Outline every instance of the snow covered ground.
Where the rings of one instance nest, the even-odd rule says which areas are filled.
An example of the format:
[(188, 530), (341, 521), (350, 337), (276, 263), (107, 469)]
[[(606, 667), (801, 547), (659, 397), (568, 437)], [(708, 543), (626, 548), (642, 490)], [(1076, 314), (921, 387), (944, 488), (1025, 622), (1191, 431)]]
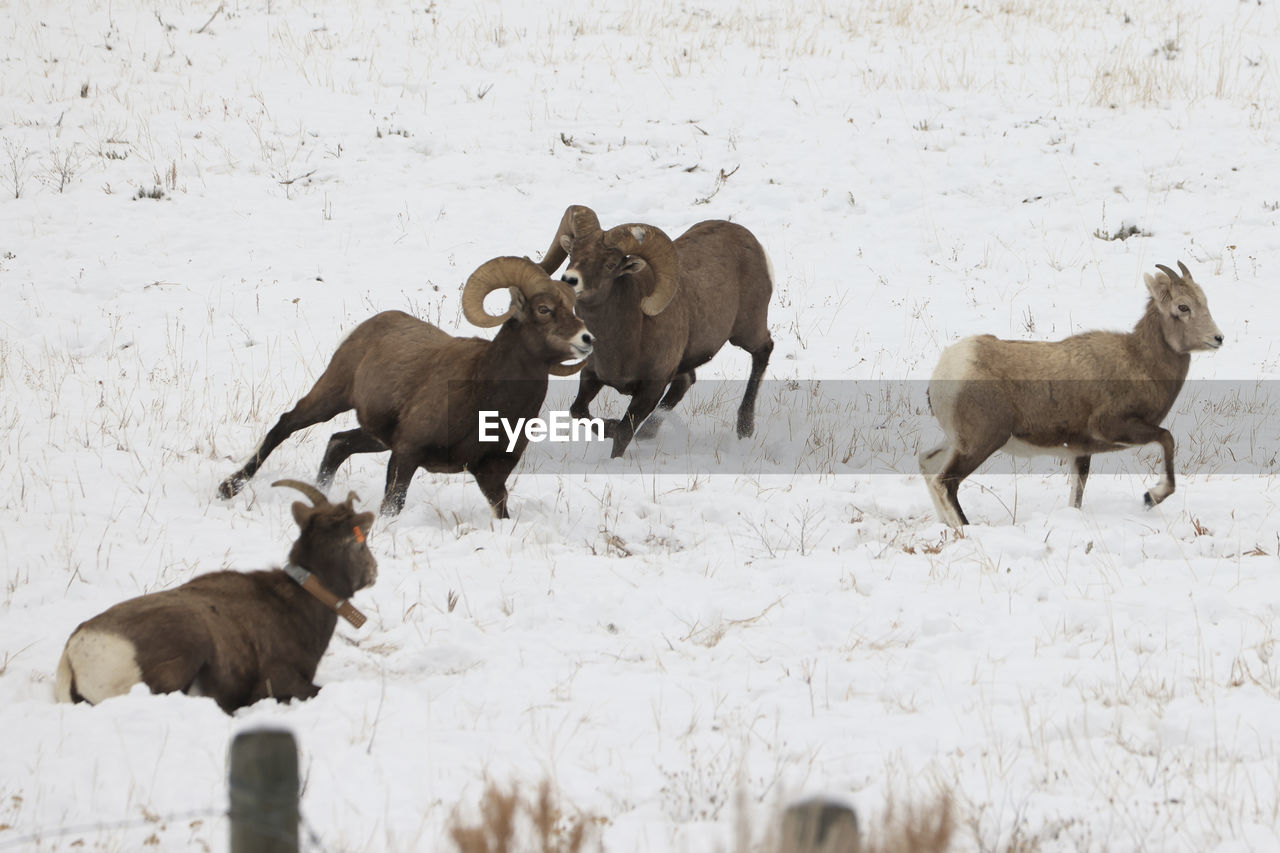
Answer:
[[(0, 849), (224, 849), (226, 745), (238, 730), (284, 725), (301, 741), (306, 826), (320, 850), (437, 850), (456, 803), (475, 803), (486, 780), (554, 781), (567, 807), (589, 814), (607, 851), (727, 850), (741, 794), (759, 835), (775, 807), (816, 792), (850, 801), (871, 824), (890, 802), (955, 794), (961, 850), (1280, 850), (1280, 694), (1276, 380), (1280, 365), (1276, 305), (1280, 20), (1275, 3), (1222, 0), (793, 3), (571, 1), (555, 4), (253, 0), (222, 3), (0, 2), (0, 406)], [(606, 225), (646, 220), (675, 234), (701, 218), (734, 218), (758, 234), (776, 266), (772, 359), (756, 437), (739, 445), (715, 381), (701, 381), (654, 442), (607, 466), (598, 447), (532, 453), (511, 483), (513, 520), (495, 521), (470, 477), (418, 474), (404, 514), (373, 528), (380, 580), (355, 600), (371, 619), (361, 631), (340, 625), (308, 703), (257, 705), (228, 718), (208, 699), (135, 693), (94, 707), (53, 704), (53, 668), (71, 629), (115, 602), (217, 569), (278, 565), (294, 536), (289, 491), (269, 488), (277, 477), (312, 477), (334, 421), (286, 442), (241, 496), (219, 501), (214, 490), (318, 374), (344, 332), (377, 310), (397, 307), (464, 334), (458, 287), (478, 264), (499, 254), (541, 255), (568, 203), (590, 204)], [(980, 471), (960, 492), (973, 525), (958, 539), (936, 521), (913, 458), (939, 431), (910, 396), (948, 343), (973, 332), (1049, 340), (1090, 327), (1129, 328), (1143, 310), (1142, 272), (1183, 259), (1203, 285), (1227, 345), (1193, 360), (1190, 385), (1170, 421), (1180, 447), (1178, 492), (1149, 512), (1139, 498), (1157, 477), (1153, 452), (1097, 458), (1081, 512), (1070, 508), (1064, 468)], [(377, 506), (385, 459), (368, 455), (340, 470), (334, 492)], [(749, 357), (730, 347), (699, 373), (703, 380), (745, 378)], [(851, 381), (887, 391), (867, 418), (841, 414)], [(550, 404), (563, 407), (577, 380), (555, 380)]]

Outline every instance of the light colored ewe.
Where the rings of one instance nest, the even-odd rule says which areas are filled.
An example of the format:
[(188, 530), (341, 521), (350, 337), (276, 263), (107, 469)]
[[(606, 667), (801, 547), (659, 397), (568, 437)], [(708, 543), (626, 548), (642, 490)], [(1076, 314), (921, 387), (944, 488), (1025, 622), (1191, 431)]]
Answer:
[(929, 403), (946, 436), (944, 443), (919, 454), (919, 465), (941, 520), (955, 528), (969, 523), (956, 497), (960, 483), (994, 452), (1001, 450), (1017, 455), (1052, 455), (1073, 458), (1071, 504), (1079, 509), (1092, 455), (1157, 442), (1163, 451), (1164, 472), (1158, 484), (1144, 496), (1150, 507), (1166, 499), (1175, 489), (1173, 436), (1160, 425), (1173, 405), (1187, 375), (1191, 352), (1218, 349), (1225, 339), (1211, 316), (1204, 294), (1185, 265), (1178, 263), (1181, 274), (1157, 264), (1158, 273), (1143, 276), (1150, 296), (1146, 310), (1132, 332), (1091, 331), (1054, 342), (1006, 341), (986, 334), (963, 339), (944, 350), (928, 386)]
[(756, 396), (774, 344), (768, 328), (768, 308), (773, 286), (770, 265), (761, 244), (744, 226), (715, 219), (698, 223), (673, 241), (655, 226), (640, 224), (619, 225), (605, 232), (592, 209), (575, 204), (567, 210), (540, 266), (551, 275), (569, 258), (562, 280), (575, 288), (578, 312), (598, 342), (580, 376), (579, 391), (569, 411), (576, 418), (590, 417), (589, 405), (606, 384), (631, 398), (625, 415), (619, 421), (606, 421), (606, 434), (613, 437), (612, 457), (621, 456), (641, 423), (653, 416), (639, 436), (648, 438), (696, 380), (695, 369), (710, 360), (728, 341), (752, 355), (751, 371), (737, 417), (737, 434), (742, 438), (753, 434)]

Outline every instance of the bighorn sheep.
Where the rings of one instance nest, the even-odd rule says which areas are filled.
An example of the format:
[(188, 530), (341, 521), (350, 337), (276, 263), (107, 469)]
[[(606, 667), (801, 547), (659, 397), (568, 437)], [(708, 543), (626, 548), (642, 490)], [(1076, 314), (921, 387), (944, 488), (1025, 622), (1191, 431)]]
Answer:
[[(328, 443), (316, 481), (327, 489), (337, 468), (353, 454), (391, 450), (381, 513), (393, 515), (402, 511), (411, 479), (419, 467), (435, 473), (471, 472), (497, 517), (508, 518), (506, 479), (517, 464), (529, 440), (523, 433), (510, 449), (507, 442), (480, 441), (479, 412), (494, 411), (509, 422), (537, 416), (548, 388), (548, 374), (571, 375), (585, 364), (561, 365), (566, 359), (581, 359), (591, 353), (593, 337), (574, 313), (574, 294), (565, 284), (553, 281), (529, 259), (509, 257), (487, 261), (470, 276), (461, 295), (464, 316), (478, 327), (502, 326), (493, 340), (454, 337), (436, 327), (400, 311), (385, 311), (360, 324), (339, 346), (326, 369), (309, 392), (273, 426), (248, 462), (220, 484), (219, 494), (226, 499), (236, 494), (275, 448), (292, 433), (355, 408), (360, 428), (336, 433)], [(511, 292), (511, 307), (501, 315), (488, 314), (483, 303), (488, 292), (505, 287)]]
[(959, 484), (998, 449), (1017, 455), (1073, 456), (1071, 504), (1079, 509), (1092, 454), (1157, 442), (1163, 450), (1164, 473), (1158, 485), (1143, 496), (1147, 506), (1158, 504), (1174, 492), (1174, 439), (1160, 424), (1173, 405), (1188, 372), (1191, 352), (1218, 349), (1225, 340), (1209, 311), (1204, 293), (1180, 261), (1181, 274), (1158, 264), (1159, 275), (1144, 274), (1150, 297), (1144, 314), (1130, 333), (1092, 331), (1054, 342), (1006, 341), (987, 335), (965, 338), (944, 350), (929, 384), (928, 400), (947, 438), (941, 445), (921, 453), (918, 461), (940, 518), (954, 528), (969, 523), (956, 498)]
[(589, 405), (605, 384), (632, 398), (622, 419), (606, 422), (606, 435), (613, 434), (612, 457), (621, 456), (641, 423), (653, 415), (639, 436), (644, 439), (655, 433), (665, 412), (672, 410), (696, 379), (694, 369), (710, 360), (727, 341), (751, 353), (751, 373), (738, 411), (737, 432), (741, 438), (753, 434), (755, 399), (774, 344), (766, 321), (773, 280), (766, 253), (748, 229), (728, 221), (714, 220), (697, 223), (674, 241), (654, 225), (629, 224), (602, 231), (597, 216), (589, 207), (569, 206), (540, 266), (550, 275), (569, 257), (562, 280), (575, 288), (578, 314), (600, 341), (581, 374), (578, 393), (569, 411), (575, 418), (589, 417)]
[(226, 713), (269, 697), (279, 700), (313, 697), (320, 689), (311, 681), (341, 614), (358, 628), (366, 619), (346, 599), (375, 581), (377, 565), (365, 542), (374, 514), (354, 510), (354, 492), (343, 503), (331, 504), (315, 486), (284, 479), (273, 484), (298, 489), (312, 501), (310, 506), (300, 500), (292, 504), (292, 514), (300, 529), (284, 568), (246, 573), (222, 571), (201, 575), (178, 587), (127, 600), (82, 623), (71, 633), (58, 666), (55, 691), (59, 702), (86, 701), (92, 704), (126, 693), (136, 684), (145, 683), (153, 693), (182, 692), (212, 697)]

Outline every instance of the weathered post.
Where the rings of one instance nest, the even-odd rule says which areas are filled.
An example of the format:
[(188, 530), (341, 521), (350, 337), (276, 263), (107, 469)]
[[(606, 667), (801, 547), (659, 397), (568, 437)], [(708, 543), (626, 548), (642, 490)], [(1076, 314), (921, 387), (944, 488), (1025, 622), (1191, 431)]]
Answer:
[(230, 751), (229, 787), (230, 807), (230, 853), (298, 853), (299, 787), (297, 748), (293, 735), (289, 731), (261, 729), (239, 733), (234, 739)]
[(859, 830), (856, 814), (848, 807), (829, 800), (811, 799), (789, 806), (783, 815), (782, 830), (778, 853), (858, 853), (860, 846)]

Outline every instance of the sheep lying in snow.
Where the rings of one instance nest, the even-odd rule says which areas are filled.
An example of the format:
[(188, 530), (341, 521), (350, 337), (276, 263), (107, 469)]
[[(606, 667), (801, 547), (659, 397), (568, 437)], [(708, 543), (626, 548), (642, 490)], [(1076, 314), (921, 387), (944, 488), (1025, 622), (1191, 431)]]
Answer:
[(580, 376), (579, 391), (569, 411), (576, 418), (590, 418), (589, 405), (605, 384), (632, 398), (622, 419), (606, 423), (606, 435), (613, 435), (612, 457), (620, 457), (645, 418), (650, 418), (639, 437), (650, 437), (695, 381), (694, 369), (710, 360), (729, 341), (752, 355), (751, 371), (738, 412), (737, 435), (752, 436), (757, 392), (774, 345), (768, 327), (768, 307), (772, 292), (772, 272), (762, 245), (744, 226), (716, 219), (697, 223), (673, 241), (655, 226), (639, 224), (621, 225), (604, 232), (591, 208), (575, 205), (567, 210), (540, 266), (552, 275), (568, 256), (569, 262), (561, 280), (572, 285), (577, 296), (577, 312), (599, 341)]
[(311, 681), (341, 614), (359, 628), (365, 618), (346, 601), (353, 593), (374, 583), (377, 565), (365, 542), (374, 515), (354, 510), (354, 492), (343, 503), (331, 504), (317, 488), (287, 479), (273, 485), (295, 487), (314, 503), (294, 502), (291, 512), (300, 529), (284, 569), (249, 572), (222, 571), (201, 575), (176, 588), (127, 600), (84, 622), (70, 636), (58, 666), (55, 692), (59, 702), (86, 701), (92, 704), (130, 691), (137, 683), (145, 683), (154, 694), (179, 691), (212, 697), (227, 713), (265, 698), (311, 698), (320, 689)]
[(1130, 333), (1091, 331), (1056, 342), (1006, 341), (987, 335), (965, 338), (944, 350), (927, 389), (930, 405), (947, 438), (943, 443), (920, 454), (919, 463), (940, 518), (954, 528), (969, 523), (957, 499), (958, 485), (997, 449), (1018, 455), (1073, 456), (1071, 504), (1079, 509), (1092, 454), (1158, 442), (1163, 450), (1164, 473), (1159, 483), (1143, 497), (1148, 507), (1160, 503), (1175, 490), (1173, 436), (1160, 425), (1173, 405), (1188, 372), (1191, 352), (1218, 349), (1225, 340), (1209, 311), (1204, 293), (1180, 261), (1181, 275), (1160, 264), (1158, 275), (1144, 275), (1150, 297), (1144, 315)]

